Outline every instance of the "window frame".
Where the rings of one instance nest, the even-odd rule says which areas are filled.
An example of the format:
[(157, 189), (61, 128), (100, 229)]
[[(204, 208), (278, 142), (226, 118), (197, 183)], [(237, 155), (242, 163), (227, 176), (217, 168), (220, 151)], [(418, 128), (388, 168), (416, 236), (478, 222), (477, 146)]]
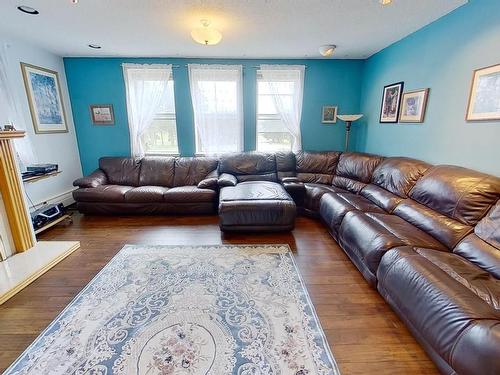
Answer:
[(175, 83), (173, 78), (169, 79), (172, 83), (172, 88), (174, 99), (174, 112), (160, 112), (156, 114), (153, 121), (162, 120), (173, 120), (175, 124), (176, 134), (177, 152), (148, 152), (144, 149), (144, 156), (180, 156), (179, 143), (176, 113), (175, 96)]
[[(256, 111), (255, 134), (255, 150), (258, 152), (292, 152), (293, 148), (292, 144), (290, 149), (285, 151), (265, 151), (259, 150), (259, 120), (277, 120), (282, 121), (282, 117), (279, 113), (273, 114), (265, 114), (259, 115), (259, 80), (263, 79), (262, 75), (258, 69), (256, 75)], [(291, 134), (291, 131), (287, 131), (288, 134)], [(267, 94), (262, 94), (265, 95)]]
[[(235, 152), (244, 152), (245, 144), (244, 134), (245, 132), (245, 114), (244, 107), (245, 93), (243, 88), (244, 84), (243, 67), (241, 64), (188, 64), (189, 86), (191, 101), (193, 101), (192, 85), (191, 78), (191, 69), (195, 70), (198, 69), (202, 70), (204, 69), (225, 70), (223, 69), (233, 70), (239, 73), (238, 79), (234, 80), (228, 80), (224, 78), (213, 77), (213, 79), (206, 81), (211, 82), (235, 82), (237, 91), (241, 96), (240, 101), (237, 100), (236, 106), (237, 105), (241, 114), (241, 127), (239, 130), (239, 144), (241, 148), (241, 151), (232, 151), (210, 152), (202, 151), (201, 148), (199, 132), (196, 122), (194, 110), (194, 103), (192, 103), (194, 136), (194, 144), (195, 148), (194, 153), (195, 156), (212, 156)], [(230, 119), (235, 116), (232, 114), (228, 113), (223, 116)], [(196, 82), (202, 82), (201, 80)]]

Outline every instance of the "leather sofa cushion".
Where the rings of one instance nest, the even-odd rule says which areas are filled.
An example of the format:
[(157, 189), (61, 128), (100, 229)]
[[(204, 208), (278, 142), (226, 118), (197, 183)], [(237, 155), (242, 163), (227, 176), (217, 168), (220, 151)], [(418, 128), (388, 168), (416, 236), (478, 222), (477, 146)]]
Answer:
[(383, 159), (382, 157), (368, 154), (358, 153), (351, 153), (347, 152), (340, 155), (335, 174), (332, 180), (332, 185), (358, 194), (370, 181), (374, 170), (380, 163)]
[(247, 153), (228, 154), (221, 156), (219, 164), (219, 172), (231, 174), (235, 176), (239, 182), (260, 180), (265, 181), (277, 181), (276, 166), (275, 155), (271, 154), (255, 152), (249, 152)]
[(197, 185), (208, 175), (213, 171), (217, 169), (218, 161), (216, 158), (204, 157), (180, 157), (175, 159), (174, 187), (182, 186)]
[(384, 213), (384, 210), (362, 196), (350, 193), (326, 193), (321, 197), (319, 212), (322, 219), (328, 227), (331, 233), (337, 238), (338, 230), (345, 215), (350, 211), (359, 210), (363, 212), (375, 212)]
[(304, 183), (305, 187), (304, 208), (314, 212), (318, 212), (319, 210), (321, 197), (326, 193), (330, 193), (347, 192), (346, 190), (340, 189), (330, 185), (321, 184), (313, 183)]
[(214, 190), (210, 189), (201, 189), (196, 186), (182, 186), (169, 189), (163, 193), (164, 201), (172, 203), (192, 203), (215, 202), (217, 194)]
[(406, 245), (423, 247), (446, 251), (444, 246), (428, 234), (397, 216), (388, 214), (376, 213), (365, 213), (358, 211), (350, 211), (345, 216), (341, 223), (338, 235), (339, 243), (348, 254), (352, 254), (364, 264), (369, 272), (371, 277), (366, 277), (366, 270), (361, 270), (369, 282), (373, 283), (378, 266), (383, 255), (389, 250), (393, 248)]
[(294, 152), (278, 152), (275, 154), (277, 173), (279, 182), (286, 177), (292, 177), (296, 176), (296, 160)]
[(168, 188), (159, 186), (141, 186), (128, 190), (125, 194), (125, 201), (132, 203), (142, 203), (161, 202), (165, 201), (163, 196), (166, 191), (168, 191)]
[(442, 214), (468, 225), (475, 225), (489, 210), (497, 201), (500, 195), (500, 179), (496, 177), (461, 167), (440, 165), (432, 168), (417, 182), (410, 193), (410, 197), (420, 203)]
[(500, 203), (498, 202), (490, 211), (474, 228), (474, 234), (471, 234), (462, 240), (453, 250), (455, 254), (459, 255), (480, 267), (490, 273), (499, 280), (500, 278)]
[(500, 373), (500, 316), (497, 308), (500, 291), (500, 282), (484, 271), (454, 254), (439, 252), (427, 249), (414, 249), (407, 247), (390, 250), (383, 258), (378, 271), (378, 290), (395, 309), (403, 320), (424, 339), (424, 345), (429, 347), (446, 361), (455, 372), (463, 375)]
[(165, 157), (144, 157), (141, 162), (140, 183), (141, 186), (153, 186), (174, 187), (174, 179), (175, 157)]
[(360, 195), (368, 199), (372, 202), (381, 207), (387, 212), (391, 213), (403, 199), (399, 196), (392, 193), (376, 185), (372, 184), (368, 184), (361, 190)]
[(283, 200), (292, 201), (291, 197), (281, 185), (277, 183), (264, 181), (254, 182), (242, 182), (235, 186), (230, 186), (222, 188), (220, 194), (220, 202), (225, 201), (237, 201), (260, 200)]
[(449, 217), (439, 213), (410, 199), (406, 199), (398, 205), (392, 213), (399, 216), (432, 236), (451, 249), (463, 238), (473, 230), (473, 228)]
[(100, 185), (93, 188), (81, 188), (73, 191), (73, 197), (76, 201), (85, 202), (124, 202), (126, 193), (133, 188), (132, 186), (112, 185)]
[(297, 177), (303, 182), (325, 184), (330, 185), (341, 153), (339, 152), (314, 152), (300, 151), (296, 153), (296, 165)]
[(120, 157), (104, 157), (99, 159), (99, 167), (106, 175), (108, 184), (115, 185), (135, 186), (139, 186), (139, 176), (141, 167), (141, 163), (140, 159)]
[(372, 184), (376, 185), (390, 192), (403, 198), (407, 197), (411, 189), (415, 184), (425, 173), (431, 166), (430, 164), (414, 159), (402, 157), (391, 157), (385, 159), (375, 168), (371, 180)]

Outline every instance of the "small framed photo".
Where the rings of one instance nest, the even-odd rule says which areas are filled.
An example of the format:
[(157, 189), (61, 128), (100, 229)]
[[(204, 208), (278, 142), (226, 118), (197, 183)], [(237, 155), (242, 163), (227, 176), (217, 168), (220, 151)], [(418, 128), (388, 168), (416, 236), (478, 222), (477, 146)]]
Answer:
[(93, 125), (114, 125), (115, 121), (114, 122), (114, 117), (113, 106), (110, 104), (99, 104), (97, 105), (90, 105), (90, 109), (92, 121)]
[(36, 134), (68, 132), (66, 118), (59, 79), (58, 72), (21, 62), (21, 68), (30, 110), (34, 128)]
[(399, 121), (403, 123), (422, 123), (424, 120), (429, 90), (428, 88), (424, 89), (416, 90), (403, 93), (400, 115)]
[(322, 123), (327, 124), (331, 124), (336, 123), (337, 119), (337, 111), (338, 107), (336, 106), (323, 106), (322, 109)]
[(384, 87), (381, 108), (380, 118), (379, 123), (396, 123), (398, 122), (402, 93), (404, 85), (404, 82), (400, 82), (391, 84)]
[(469, 98), (466, 119), (468, 121), (483, 121), (500, 120), (500, 64), (475, 70), (473, 75)]

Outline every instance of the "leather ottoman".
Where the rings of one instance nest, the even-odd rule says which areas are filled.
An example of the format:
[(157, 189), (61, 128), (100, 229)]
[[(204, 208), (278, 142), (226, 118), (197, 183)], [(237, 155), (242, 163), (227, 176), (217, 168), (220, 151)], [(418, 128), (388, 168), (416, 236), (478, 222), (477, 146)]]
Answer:
[(275, 231), (289, 231), (293, 229), (295, 224), (296, 210), (296, 206), (292, 198), (280, 184), (274, 182), (258, 181), (241, 182), (235, 186), (222, 187), (220, 194), (219, 205), (220, 227), (222, 231), (264, 231), (268, 232)]

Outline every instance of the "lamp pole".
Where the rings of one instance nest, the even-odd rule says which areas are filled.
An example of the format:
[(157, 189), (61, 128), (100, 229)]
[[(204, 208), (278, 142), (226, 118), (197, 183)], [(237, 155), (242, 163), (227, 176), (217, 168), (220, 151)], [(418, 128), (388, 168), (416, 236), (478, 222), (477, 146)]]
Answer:
[(348, 151), (349, 145), (349, 139), (352, 122), (356, 121), (362, 117), (364, 115), (360, 114), (356, 114), (358, 115), (340, 115), (336, 116), (341, 120), (344, 121), (346, 125), (345, 144), (345, 150), (343, 151)]
[(349, 146), (349, 142), (350, 130), (352, 122), (353, 121), (346, 121), (346, 126), (345, 143), (345, 150), (347, 153)]

